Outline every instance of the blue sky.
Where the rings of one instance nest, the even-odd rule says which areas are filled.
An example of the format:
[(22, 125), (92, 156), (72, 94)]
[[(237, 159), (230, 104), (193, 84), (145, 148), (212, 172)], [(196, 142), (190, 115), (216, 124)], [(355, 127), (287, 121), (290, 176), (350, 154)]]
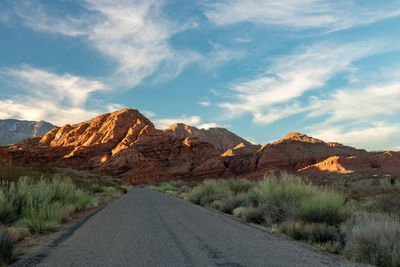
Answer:
[(126, 107), (138, 108), (161, 129), (175, 122), (183, 122), (200, 128), (216, 126), (224, 127), (253, 142), (262, 144), (279, 139), (291, 131), (297, 131), (328, 141), (335, 141), (370, 150), (381, 149), (400, 150), (400, 0), (323, 1), (319, 0), (223, 0), (219, 1), (175, 0), (64, 0), (60, 1), (42, 0), (2, 0), (0, 6), (0, 119), (12, 118), (34, 120), (45, 120), (60, 125), (82, 121), (103, 113)]

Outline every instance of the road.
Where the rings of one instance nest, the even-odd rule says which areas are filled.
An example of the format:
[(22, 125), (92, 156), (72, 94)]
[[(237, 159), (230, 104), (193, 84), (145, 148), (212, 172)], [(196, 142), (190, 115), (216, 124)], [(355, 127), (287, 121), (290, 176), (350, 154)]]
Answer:
[(351, 266), (352, 264), (319, 252), (306, 245), (288, 240), (265, 232), (227, 216), (192, 204), (180, 199), (147, 189), (135, 189), (107, 206), (89, 219), (70, 236), (41, 256), (40, 262), (36, 262), (38, 266), (170, 266)]

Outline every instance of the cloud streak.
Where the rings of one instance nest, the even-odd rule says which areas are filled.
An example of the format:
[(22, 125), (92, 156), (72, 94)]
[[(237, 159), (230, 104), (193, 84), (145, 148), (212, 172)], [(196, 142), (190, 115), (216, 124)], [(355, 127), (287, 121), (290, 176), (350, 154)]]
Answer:
[(316, 28), (322, 28), (331, 31), (336, 31), (350, 28), (355, 26), (369, 24), (382, 20), (398, 16), (400, 15), (399, 1), (395, 1), (391, 3), (380, 3), (379, 8), (375, 5), (371, 6), (361, 4), (360, 2), (339, 0), (335, 1), (309, 0), (268, 0), (264, 1), (256, 0), (225, 0), (214, 3), (209, 3), (206, 7), (205, 16), (213, 23), (218, 26), (227, 26), (238, 23), (245, 22), (249, 22), (261, 25), (273, 25), (291, 28), (303, 29)]
[(310, 109), (302, 107), (294, 101), (306, 92), (320, 88), (337, 73), (342, 72), (350, 68), (352, 62), (375, 52), (383, 45), (377, 42), (365, 43), (350, 44), (341, 45), (326, 43), (314, 45), (304, 50), (292, 55), (282, 57), (275, 60), (265, 74), (248, 81), (233, 83), (230, 88), (234, 93), (233, 97), (234, 101), (220, 103), (219, 106), (228, 110), (231, 117), (236, 117), (248, 113), (253, 114), (253, 122), (260, 123), (271, 123), (282, 118)]

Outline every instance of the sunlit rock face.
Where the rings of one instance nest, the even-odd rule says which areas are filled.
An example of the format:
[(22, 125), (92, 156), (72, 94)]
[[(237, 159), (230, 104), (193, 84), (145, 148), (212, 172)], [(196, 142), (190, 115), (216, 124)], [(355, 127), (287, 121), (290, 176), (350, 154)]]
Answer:
[(182, 124), (175, 124), (165, 130), (156, 129), (152, 122), (137, 110), (125, 109), (120, 111), (104, 114), (85, 122), (55, 128), (47, 133), (7, 147), (0, 147), (0, 161), (9, 162), (49, 164), (86, 170), (96, 173), (118, 177), (134, 184), (156, 181), (163, 181), (172, 179), (195, 180), (215, 178), (245, 177), (259, 180), (267, 171), (286, 171), (319, 177), (328, 173), (340, 175), (355, 173), (374, 175), (400, 175), (400, 152), (369, 152), (336, 143), (329, 143), (298, 133), (291, 133), (279, 141), (261, 146), (252, 144), (223, 128), (200, 129)]

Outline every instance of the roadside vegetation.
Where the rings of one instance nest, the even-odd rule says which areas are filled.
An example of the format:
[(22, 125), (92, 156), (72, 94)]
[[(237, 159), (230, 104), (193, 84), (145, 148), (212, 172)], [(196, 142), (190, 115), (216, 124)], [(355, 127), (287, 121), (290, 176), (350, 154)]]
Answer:
[(1, 165), (0, 170), (0, 266), (4, 265), (16, 258), (19, 252), (14, 250), (15, 243), (26, 239), (34, 239), (39, 235), (46, 234), (57, 230), (63, 222), (70, 221), (75, 213), (96, 207), (117, 197), (132, 188), (121, 180), (68, 169), (61, 169), (49, 167), (29, 167)]
[(380, 266), (400, 266), (400, 180), (393, 178), (373, 178), (355, 182), (349, 182), (345, 180), (338, 180), (330, 185), (318, 186), (305, 178), (291, 174), (283, 173), (277, 175), (270, 173), (261, 180), (256, 182), (243, 179), (219, 179), (194, 182), (172, 181), (155, 186), (156, 189), (206, 207), (230, 214), (244, 221), (264, 226), (273, 233), (285, 235), (295, 240), (301, 240), (309, 243), (327, 252), (338, 254), (362, 263)]

